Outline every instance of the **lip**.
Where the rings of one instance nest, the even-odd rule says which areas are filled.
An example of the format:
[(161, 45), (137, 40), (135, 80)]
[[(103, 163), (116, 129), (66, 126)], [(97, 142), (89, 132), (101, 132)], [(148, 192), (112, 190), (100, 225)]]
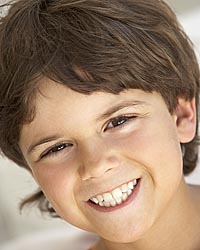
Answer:
[(122, 204), (114, 206), (115, 207), (106, 207), (97, 205), (88, 200), (86, 203), (91, 207), (96, 210), (100, 212), (112, 212), (116, 210), (120, 209), (130, 204), (136, 197), (139, 191), (141, 183), (141, 178), (137, 180), (139, 181), (138, 182), (134, 189), (132, 193), (128, 198), (126, 201), (122, 202)]

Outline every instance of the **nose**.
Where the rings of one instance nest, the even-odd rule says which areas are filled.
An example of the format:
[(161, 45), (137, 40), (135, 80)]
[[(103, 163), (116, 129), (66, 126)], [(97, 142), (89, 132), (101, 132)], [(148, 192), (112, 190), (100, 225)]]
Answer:
[(82, 180), (87, 180), (95, 178), (99, 178), (105, 175), (109, 172), (114, 170), (115, 168), (119, 166), (119, 160), (117, 156), (117, 154), (114, 150), (111, 143), (110, 143), (103, 139), (99, 138), (100, 139), (87, 139), (87, 142), (81, 145), (79, 149), (80, 157), (81, 158), (80, 175)]

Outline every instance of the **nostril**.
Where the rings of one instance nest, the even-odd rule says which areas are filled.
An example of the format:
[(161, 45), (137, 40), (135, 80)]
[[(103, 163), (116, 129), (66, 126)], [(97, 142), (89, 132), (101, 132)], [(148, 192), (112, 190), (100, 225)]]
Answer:
[(97, 157), (97, 154), (94, 160), (94, 155), (91, 159), (89, 156), (85, 157), (79, 169), (80, 176), (83, 181), (84, 181), (95, 178), (99, 178), (108, 173), (109, 173), (115, 169), (120, 165), (120, 161), (119, 160), (116, 156), (110, 155), (108, 157), (107, 153), (103, 152), (101, 152), (101, 157)]
[(99, 167), (98, 169), (86, 170), (82, 173), (79, 175), (81, 175), (81, 179), (84, 181), (85, 181), (97, 178), (102, 178), (103, 175), (113, 170), (113, 168), (101, 168)]

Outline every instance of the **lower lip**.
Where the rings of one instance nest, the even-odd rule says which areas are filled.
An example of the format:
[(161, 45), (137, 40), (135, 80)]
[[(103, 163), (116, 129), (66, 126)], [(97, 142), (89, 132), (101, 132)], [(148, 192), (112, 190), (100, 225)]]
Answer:
[(128, 197), (128, 199), (120, 204), (113, 207), (106, 207), (97, 205), (89, 201), (86, 203), (88, 204), (93, 208), (96, 210), (100, 211), (101, 212), (111, 212), (122, 208), (130, 204), (136, 197), (138, 193), (140, 187), (141, 179), (139, 179), (137, 184), (133, 190), (132, 194)]

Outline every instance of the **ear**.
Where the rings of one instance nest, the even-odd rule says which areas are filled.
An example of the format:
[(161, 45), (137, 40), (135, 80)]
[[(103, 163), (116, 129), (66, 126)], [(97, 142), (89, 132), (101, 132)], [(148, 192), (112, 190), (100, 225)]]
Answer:
[(179, 140), (181, 143), (185, 143), (189, 142), (194, 138), (196, 131), (196, 113), (195, 98), (194, 98), (191, 100), (186, 100), (182, 98), (178, 98), (178, 103), (176, 108), (174, 114), (176, 118), (176, 123)]

